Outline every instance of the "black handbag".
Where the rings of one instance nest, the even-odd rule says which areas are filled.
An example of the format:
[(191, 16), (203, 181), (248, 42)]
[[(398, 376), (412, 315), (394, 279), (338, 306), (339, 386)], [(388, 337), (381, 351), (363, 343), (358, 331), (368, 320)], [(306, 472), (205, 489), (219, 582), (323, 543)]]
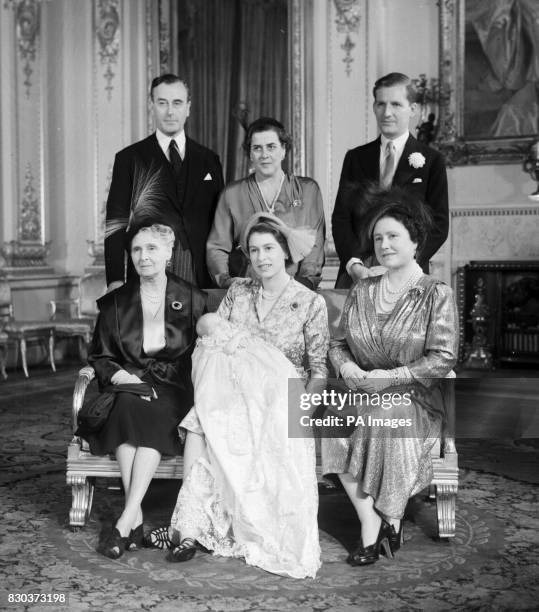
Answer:
[(103, 427), (108, 419), (116, 398), (116, 394), (123, 392), (132, 393), (140, 396), (157, 397), (153, 388), (148, 383), (131, 383), (127, 384), (109, 385), (94, 400), (86, 402), (80, 410), (77, 417), (78, 428), (74, 435), (85, 437), (89, 435), (98, 433)]

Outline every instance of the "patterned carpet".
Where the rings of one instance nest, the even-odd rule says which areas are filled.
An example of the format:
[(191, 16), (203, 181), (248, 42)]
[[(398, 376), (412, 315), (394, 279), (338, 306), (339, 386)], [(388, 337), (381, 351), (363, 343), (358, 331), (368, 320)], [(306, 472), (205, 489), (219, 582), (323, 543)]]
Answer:
[[(167, 564), (161, 551), (147, 550), (127, 554), (113, 562), (94, 552), (98, 537), (122, 506), (122, 495), (98, 483), (90, 523), (82, 530), (73, 533), (66, 525), (72, 495), (65, 484), (65, 452), (70, 430), (69, 404), (75, 373), (63, 371), (55, 375), (35, 373), (28, 382), (13, 377), (1, 386), (0, 414), (2, 526), (0, 532), (0, 610), (135, 610), (204, 612), (295, 610), (299, 611), (424, 610), (537, 610), (539, 563), (539, 493), (536, 486), (539, 469), (539, 452), (533, 440), (515, 444), (510, 441), (464, 440), (459, 444), (461, 476), (457, 508), (457, 535), (451, 543), (433, 541), (436, 508), (419, 495), (410, 502), (405, 523), (406, 543), (394, 561), (383, 559), (371, 568), (352, 568), (343, 561), (356, 536), (357, 520), (342, 491), (321, 494), (319, 518), (323, 566), (315, 580), (300, 581), (279, 577), (235, 561), (200, 553), (188, 564)], [(156, 480), (144, 502), (144, 510), (148, 527), (166, 522), (176, 497), (178, 483)], [(51, 591), (65, 593), (70, 601), (65, 607), (8, 604), (7, 593), (42, 593)]]

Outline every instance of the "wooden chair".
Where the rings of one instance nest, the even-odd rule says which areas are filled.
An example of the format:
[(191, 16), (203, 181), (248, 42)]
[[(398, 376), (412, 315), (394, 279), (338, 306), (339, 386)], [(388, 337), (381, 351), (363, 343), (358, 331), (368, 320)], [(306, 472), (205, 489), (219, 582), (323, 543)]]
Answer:
[(51, 320), (54, 324), (55, 334), (56, 339), (64, 339), (73, 338), (77, 339), (80, 358), (84, 363), (87, 358), (87, 347), (91, 339), (97, 313), (96, 300), (106, 292), (106, 283), (104, 271), (87, 274), (80, 278), (77, 284), (77, 297), (67, 300), (53, 300), (49, 302), (51, 314)]
[(54, 326), (49, 320), (21, 321), (16, 321), (13, 312), (11, 289), (9, 283), (6, 279), (0, 278), (0, 328), (2, 347), (0, 354), (0, 369), (3, 377), (8, 378), (5, 369), (7, 354), (7, 347), (10, 342), (15, 344), (15, 366), (18, 361), (18, 355), (20, 350), (23, 370), (26, 377), (29, 377), (27, 365), (27, 343), (33, 341), (43, 344), (48, 355), (52, 370), (56, 371), (54, 360)]
[[(67, 483), (72, 489), (72, 506), (69, 513), (69, 524), (73, 530), (84, 526), (90, 515), (95, 481), (96, 477), (113, 478), (120, 478), (119, 465), (113, 456), (95, 456), (90, 453), (87, 443), (75, 435), (68, 446), (67, 467)], [(452, 434), (452, 428), (454, 416), (454, 387), (448, 384), (450, 408), (450, 414), (441, 439), (433, 450), (433, 461), (434, 475), (430, 490), (437, 503), (438, 533), (440, 538), (452, 538), (455, 534), (455, 501), (458, 485), (458, 459)], [(77, 427), (77, 415), (82, 406), (87, 388), (95, 375), (92, 367), (88, 366), (81, 369), (74, 389), (72, 410), (73, 432)], [(346, 290), (326, 290), (320, 292), (326, 300), (331, 332), (335, 333), (347, 292)], [(173, 479), (181, 479), (183, 475), (183, 456), (162, 459), (154, 478)], [(221, 290), (209, 290), (208, 310), (212, 311), (216, 309), (225, 292)], [(317, 464), (317, 477), (321, 479), (321, 465), (318, 457)]]

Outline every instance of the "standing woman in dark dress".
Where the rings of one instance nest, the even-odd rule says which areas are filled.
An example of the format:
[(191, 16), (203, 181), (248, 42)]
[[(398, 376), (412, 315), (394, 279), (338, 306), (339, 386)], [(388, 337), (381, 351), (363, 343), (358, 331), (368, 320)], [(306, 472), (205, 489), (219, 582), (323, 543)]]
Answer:
[(117, 559), (127, 550), (133, 550), (142, 544), (143, 532), (142, 500), (158, 466), (162, 455), (175, 455), (181, 452), (177, 429), (178, 424), (192, 406), (191, 355), (196, 337), (195, 324), (205, 307), (205, 294), (192, 285), (166, 271), (174, 242), (174, 233), (170, 227), (158, 224), (131, 226), (129, 233), (131, 258), (138, 276), (98, 300), (99, 314), (88, 361), (94, 367), (101, 390), (108, 385), (147, 382), (156, 391), (151, 399), (128, 393), (118, 393), (108, 420), (102, 430), (89, 441), (93, 454), (115, 453), (120, 469), (125, 495), (124, 508), (111, 532), (97, 550), (106, 556)]

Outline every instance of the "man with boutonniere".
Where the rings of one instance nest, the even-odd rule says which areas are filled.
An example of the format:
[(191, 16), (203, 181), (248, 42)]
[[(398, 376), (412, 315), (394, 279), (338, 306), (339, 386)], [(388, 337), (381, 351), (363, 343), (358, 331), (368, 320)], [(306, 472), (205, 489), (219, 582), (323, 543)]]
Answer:
[(365, 221), (368, 215), (370, 198), (363, 196), (369, 187), (376, 186), (386, 189), (396, 186), (422, 199), (430, 210), (433, 220), (433, 227), (424, 246), (417, 255), (417, 261), (426, 274), (429, 270), (429, 261), (447, 239), (449, 224), (447, 176), (444, 159), (441, 154), (413, 137), (409, 131), (411, 120), (418, 112), (417, 92), (410, 78), (400, 73), (390, 73), (376, 81), (373, 89), (374, 101), (373, 108), (380, 134), (377, 139), (347, 152), (343, 164), (336, 201), (332, 216), (332, 228), (334, 241), (340, 264), (336, 288), (347, 288), (360, 279), (381, 274), (386, 270), (376, 259)]

